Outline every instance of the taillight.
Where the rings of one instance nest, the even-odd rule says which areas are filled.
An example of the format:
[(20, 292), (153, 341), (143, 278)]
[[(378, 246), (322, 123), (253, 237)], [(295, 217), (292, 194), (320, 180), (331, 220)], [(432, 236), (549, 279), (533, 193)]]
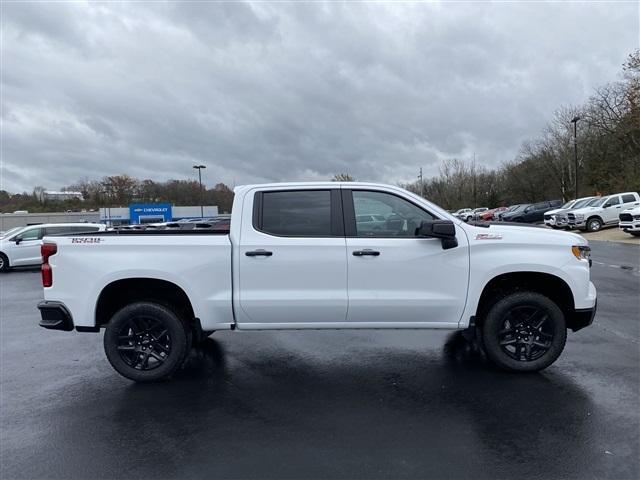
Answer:
[(48, 262), (49, 257), (57, 253), (57, 245), (53, 243), (43, 243), (41, 247), (42, 263), (41, 269), (42, 277), (42, 281), (43, 287), (51, 287), (53, 282), (52, 271), (51, 267)]

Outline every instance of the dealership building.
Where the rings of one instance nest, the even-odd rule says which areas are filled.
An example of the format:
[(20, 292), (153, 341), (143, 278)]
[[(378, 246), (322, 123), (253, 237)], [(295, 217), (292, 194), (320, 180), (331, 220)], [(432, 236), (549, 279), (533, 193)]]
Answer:
[(124, 208), (101, 208), (97, 211), (36, 213), (21, 212), (0, 214), (0, 232), (16, 227), (39, 224), (52, 223), (104, 223), (110, 226), (126, 225), (131, 224), (165, 222), (201, 218), (201, 207), (203, 217), (214, 217), (218, 215), (218, 206), (175, 206), (165, 203), (149, 204), (132, 204)]
[(149, 204), (132, 204), (125, 208), (100, 208), (99, 213), (99, 221), (108, 225), (122, 225), (166, 222), (205, 217), (206, 218), (218, 216), (218, 206), (174, 206), (168, 203), (151, 203)]

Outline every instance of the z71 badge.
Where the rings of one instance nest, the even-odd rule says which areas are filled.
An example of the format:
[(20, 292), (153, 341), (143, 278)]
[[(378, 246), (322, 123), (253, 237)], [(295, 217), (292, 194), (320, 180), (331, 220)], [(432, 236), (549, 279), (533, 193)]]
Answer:
[(502, 235), (500, 234), (477, 234), (475, 238), (477, 240), (500, 240), (502, 239)]
[(88, 244), (98, 244), (105, 240), (104, 239), (99, 237), (74, 237), (71, 239), (71, 243), (76, 244), (81, 244), (79, 243)]

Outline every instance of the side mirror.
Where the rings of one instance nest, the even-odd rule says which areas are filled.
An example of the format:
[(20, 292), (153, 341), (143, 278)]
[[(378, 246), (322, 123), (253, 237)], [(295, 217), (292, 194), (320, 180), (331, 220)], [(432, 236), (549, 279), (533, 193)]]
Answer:
[(21, 235), (17, 235), (13, 240), (16, 244), (17, 245), (18, 245), (23, 241), (23, 237)]
[(429, 238), (440, 238), (442, 241), (442, 248), (445, 249), (455, 248), (458, 244), (456, 237), (455, 224), (449, 220), (425, 220), (427, 221), (422, 221), (420, 226), (417, 230), (417, 236)]

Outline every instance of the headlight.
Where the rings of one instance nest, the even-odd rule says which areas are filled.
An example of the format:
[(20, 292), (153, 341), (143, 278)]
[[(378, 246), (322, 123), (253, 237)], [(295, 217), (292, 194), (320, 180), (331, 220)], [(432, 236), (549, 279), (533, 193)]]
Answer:
[(590, 254), (591, 250), (589, 246), (573, 246), (571, 247), (573, 255), (578, 259), (581, 260), (585, 260), (589, 261), (590, 259)]
[(584, 220), (584, 214), (576, 214), (575, 216), (576, 220)]
[(633, 218), (635, 220), (640, 220), (640, 215), (634, 215)]

